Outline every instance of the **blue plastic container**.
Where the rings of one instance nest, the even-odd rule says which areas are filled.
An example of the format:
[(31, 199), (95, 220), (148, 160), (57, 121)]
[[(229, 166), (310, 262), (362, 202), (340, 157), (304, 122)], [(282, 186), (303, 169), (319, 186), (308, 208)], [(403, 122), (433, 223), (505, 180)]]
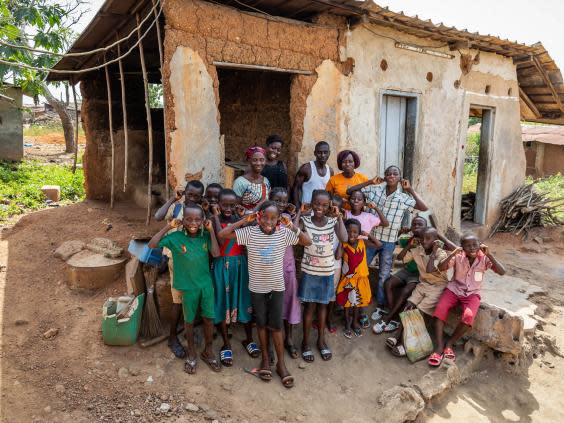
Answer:
[(152, 249), (148, 247), (148, 242), (135, 240), (131, 240), (128, 247), (128, 251), (133, 255), (138, 258), (140, 262), (145, 263), (152, 266), (160, 266), (164, 259), (162, 252), (162, 248), (156, 248)]

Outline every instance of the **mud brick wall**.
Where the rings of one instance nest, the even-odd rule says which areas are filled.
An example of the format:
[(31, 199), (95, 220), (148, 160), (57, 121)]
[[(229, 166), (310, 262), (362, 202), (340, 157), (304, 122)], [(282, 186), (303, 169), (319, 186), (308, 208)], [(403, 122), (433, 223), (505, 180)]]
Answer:
[(232, 160), (243, 161), (246, 148), (253, 145), (263, 146), (267, 137), (272, 134), (279, 134), (285, 142), (281, 159), (286, 160), (288, 156), (288, 147), (291, 137), (290, 112), (290, 90), (291, 78), (288, 74), (275, 73), (224, 70), (218, 69), (220, 100), (219, 109), (221, 117), (221, 133), (225, 135), (225, 157)]
[[(88, 199), (109, 201), (111, 186), (111, 148), (106, 80), (103, 72), (98, 72), (81, 81), (80, 87), (83, 100), (81, 114), (86, 140), (86, 147), (83, 160), (86, 194)], [(129, 149), (129, 174), (128, 178), (129, 188), (124, 194), (123, 187), (125, 146), (124, 139), (120, 81), (116, 76), (111, 82), (112, 97), (112, 113), (114, 133), (115, 157), (115, 185), (114, 194), (116, 200), (129, 198), (135, 187), (146, 185), (148, 168), (148, 151), (147, 128), (143, 83), (141, 78), (129, 75), (126, 82), (126, 95), (128, 115)], [(164, 183), (164, 140), (162, 111), (152, 110), (154, 146), (154, 162), (153, 179), (155, 184)]]
[[(228, 113), (226, 104), (221, 105), (220, 86), (222, 81), (213, 62), (227, 62), (248, 65), (257, 65), (314, 72), (312, 75), (293, 75), (290, 82), (289, 129), (265, 130), (250, 134), (250, 138), (261, 138), (271, 132), (277, 132), (289, 141), (284, 155), (291, 173), (296, 171), (297, 153), (301, 148), (307, 96), (317, 77), (315, 70), (324, 60), (339, 61), (339, 48), (342, 43), (342, 30), (337, 29), (336, 22), (345, 28), (344, 22), (338, 19), (328, 21), (320, 19), (315, 25), (278, 18), (270, 18), (259, 14), (247, 13), (237, 9), (197, 0), (169, 0), (164, 5), (166, 23), (165, 32), (165, 56), (163, 73), (164, 91), (167, 110), (167, 152), (170, 158), (170, 183), (174, 185), (181, 180), (182, 172), (199, 170), (202, 166), (195, 166), (188, 158), (189, 154), (179, 151), (177, 146), (170, 148), (173, 140), (182, 143), (180, 149), (194, 151), (190, 145), (204, 142), (217, 144), (216, 139), (198, 140), (186, 133), (176, 115), (183, 106), (174, 103), (183, 100), (171, 85), (170, 80), (173, 73), (183, 71), (179, 69), (171, 69), (171, 61), (177, 49), (187, 47), (201, 58), (212, 80), (216, 105), (220, 109), (217, 115), (218, 125), (225, 116), (227, 122), (221, 123), (221, 128), (233, 126), (233, 117)], [(225, 141), (227, 158), (236, 158), (233, 149), (242, 150), (243, 139)], [(216, 177), (221, 173), (217, 163), (207, 166), (214, 169), (211, 173)], [(264, 120), (266, 128), (276, 123), (267, 116)], [(240, 91), (242, 98), (246, 94)], [(280, 95), (278, 91), (270, 93)]]

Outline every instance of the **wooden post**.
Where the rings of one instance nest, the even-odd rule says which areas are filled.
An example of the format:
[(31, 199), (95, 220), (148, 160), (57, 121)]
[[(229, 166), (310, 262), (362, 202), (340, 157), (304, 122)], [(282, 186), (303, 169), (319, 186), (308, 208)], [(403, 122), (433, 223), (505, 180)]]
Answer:
[(111, 182), (110, 203), (110, 207), (113, 208), (114, 202), (114, 191), (115, 169), (115, 146), (113, 132), (112, 102), (111, 87), (108, 67), (107, 65), (104, 67), (105, 71), (107, 90), (108, 109), (109, 119), (109, 126), (111, 146)]
[[(122, 60), (120, 59), (118, 63), (119, 67), (120, 77), (121, 90), (122, 110), (123, 119), (124, 141), (124, 161), (123, 192), (125, 192), (127, 187), (128, 179), (128, 135), (127, 112), (126, 99), (125, 84), (123, 68)], [(121, 56), (120, 44), (117, 44), (118, 57)], [(119, 34), (118, 37), (119, 40)]]
[[(151, 114), (148, 91), (148, 80), (142, 40), (139, 43), (139, 49), (140, 59), (144, 84), (145, 105), (148, 128), (149, 154), (148, 184), (147, 191), (147, 206), (146, 225), (150, 224), (151, 212), (151, 203), (152, 181), (153, 155), (153, 144), (152, 123)], [(137, 26), (137, 31), (139, 39), (141, 39), (140, 19), (138, 14), (136, 14)]]
[(163, 65), (163, 52), (162, 39), (158, 17), (159, 17), (157, 9), (155, 5), (158, 0), (151, 0), (154, 8), (154, 12), (158, 43), (160, 60), (161, 83), (163, 86), (163, 121), (164, 145), (165, 153), (164, 151), (165, 163), (165, 191), (168, 198), (169, 192), (168, 169), (168, 161), (166, 144), (167, 142), (167, 134), (166, 127), (167, 129), (166, 112), (166, 97), (164, 94), (164, 86), (162, 73)]
[(76, 172), (77, 164), (77, 159), (79, 147), (78, 129), (79, 125), (78, 111), (77, 107), (76, 92), (75, 85), (74, 81), (71, 81), (72, 87), (72, 91), (74, 103), (75, 111), (75, 149), (74, 153), (73, 166), (72, 170), (73, 174)]

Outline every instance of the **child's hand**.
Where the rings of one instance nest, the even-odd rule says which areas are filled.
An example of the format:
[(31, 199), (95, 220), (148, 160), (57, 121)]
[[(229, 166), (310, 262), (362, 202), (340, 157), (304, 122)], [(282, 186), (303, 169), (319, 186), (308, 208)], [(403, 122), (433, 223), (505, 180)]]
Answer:
[(462, 247), (457, 247), (452, 251), (451, 255), (453, 255), (453, 256), (458, 254), (462, 252), (463, 252), (463, 251)]
[(338, 206), (331, 206), (329, 210), (329, 214), (331, 217), (342, 218), (343, 215), (342, 215), (340, 210)]
[(490, 251), (488, 246), (484, 244), (480, 244), (480, 248), (481, 250), (486, 256), (490, 254)]
[(210, 206), (210, 210), (213, 216), (219, 216), (220, 214), (220, 210), (218, 205), (216, 204), (211, 204)]
[(204, 228), (209, 232), (212, 232), (213, 230), (213, 228), (211, 220), (207, 219), (206, 219), (203, 224)]
[(406, 305), (404, 310), (407, 311), (415, 309), (417, 307), (414, 304), (408, 301)]
[(241, 218), (244, 217), (246, 209), (245, 211), (245, 209), (242, 205), (238, 204), (235, 207), (236, 214)]
[(378, 185), (382, 183), (383, 181), (384, 183), (384, 179), (379, 176), (377, 176), (373, 178), (372, 181), (373, 184)]
[(402, 227), (399, 232), (399, 234), (406, 234), (410, 232), (412, 230), (408, 227)]
[(444, 243), (440, 240), (435, 240), (433, 243), (433, 253), (436, 253), (438, 250), (439, 249), (444, 247)]
[(365, 231), (361, 231), (360, 234), (361, 236), (365, 236), (363, 237), (369, 238), (369, 233)]
[(405, 191), (407, 191), (411, 190), (411, 185), (408, 179), (402, 179), (401, 182), (402, 189)]
[(245, 219), (247, 223), (251, 223), (257, 220), (258, 214), (258, 212), (254, 212), (245, 216)]
[(286, 227), (290, 227), (292, 223), (290, 216), (286, 214), (281, 214), (279, 220), (280, 224), (281, 224)]
[(312, 209), (312, 207), (310, 203), (302, 203), (300, 210), (301, 213), (307, 213), (311, 211)]
[(168, 224), (169, 227), (174, 229), (177, 228), (181, 227), (183, 224), (181, 220), (177, 219), (172, 219)]
[(417, 238), (413, 237), (409, 240), (407, 247), (408, 246), (409, 249), (417, 247), (419, 244), (419, 240)]
[(175, 190), (175, 198), (176, 200), (180, 200), (183, 197), (184, 193), (184, 188), (182, 186), (178, 186)]
[(371, 201), (366, 204), (367, 207), (371, 209), (377, 209), (377, 204), (375, 202)]
[(294, 204), (288, 203), (286, 208), (286, 212), (291, 216), (295, 214), (296, 212), (296, 206)]
[(209, 209), (210, 205), (210, 204), (208, 200), (204, 198), (202, 201), (201, 206), (204, 211), (205, 212), (207, 213)]

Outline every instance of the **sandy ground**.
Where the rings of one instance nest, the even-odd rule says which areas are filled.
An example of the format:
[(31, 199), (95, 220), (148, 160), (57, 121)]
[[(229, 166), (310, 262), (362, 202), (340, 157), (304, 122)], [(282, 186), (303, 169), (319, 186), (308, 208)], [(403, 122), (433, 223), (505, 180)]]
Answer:
[[(102, 343), (100, 326), (102, 305), (105, 298), (125, 292), (125, 282), (121, 280), (95, 293), (70, 292), (65, 283), (65, 264), (51, 255), (63, 241), (73, 239), (87, 241), (97, 236), (108, 237), (125, 247), (134, 234), (157, 231), (159, 224), (144, 227), (144, 211), (121, 203), (112, 211), (104, 204), (88, 202), (26, 214), (13, 226), (3, 228), (0, 237), (0, 305), (1, 327), (0, 419), (4, 422), (74, 422), (93, 421), (126, 422), (152, 421), (191, 422), (217, 419), (221, 421), (255, 421), (370, 422), (374, 414), (379, 394), (394, 385), (416, 381), (429, 370), (425, 362), (414, 364), (393, 358), (386, 350), (383, 338), (368, 333), (351, 341), (339, 334), (327, 336), (335, 358), (325, 364), (316, 353), (316, 363), (300, 366), (302, 361), (288, 359), (290, 371), (296, 376), (296, 388), (285, 390), (276, 377), (269, 385), (245, 373), (242, 368), (259, 364), (245, 354), (241, 345), (242, 333), (236, 328), (233, 337), (235, 365), (215, 375), (200, 361), (197, 375), (189, 376), (182, 371), (183, 363), (172, 356), (164, 343), (144, 350), (140, 347), (108, 347)], [(525, 244), (503, 234), (490, 243), (494, 251), (509, 264), (510, 273), (548, 289), (550, 296), (537, 297), (542, 323), (538, 345), (554, 336), (546, 348), (534, 347), (537, 357), (528, 368), (510, 371), (494, 366), (484, 369), (478, 376), (432, 405), (424, 417), (432, 421), (564, 421), (563, 388), (564, 359), (553, 355), (556, 345), (564, 345), (564, 334), (558, 329), (563, 322), (564, 272), (561, 232), (541, 245), (531, 240)], [(50, 329), (58, 329), (58, 336), (45, 340), (43, 334)], [(187, 403), (195, 404), (203, 411), (192, 412), (185, 409)], [(158, 411), (164, 402), (172, 407), (168, 414)], [(213, 347), (220, 348), (219, 338)]]
[[(24, 137), (24, 158), (30, 160), (37, 160), (45, 162), (68, 164), (72, 164), (75, 156), (71, 153), (65, 153), (65, 145), (63, 133), (51, 133), (46, 135), (28, 136)], [(84, 153), (85, 143), (85, 136), (79, 136), (79, 154)]]

